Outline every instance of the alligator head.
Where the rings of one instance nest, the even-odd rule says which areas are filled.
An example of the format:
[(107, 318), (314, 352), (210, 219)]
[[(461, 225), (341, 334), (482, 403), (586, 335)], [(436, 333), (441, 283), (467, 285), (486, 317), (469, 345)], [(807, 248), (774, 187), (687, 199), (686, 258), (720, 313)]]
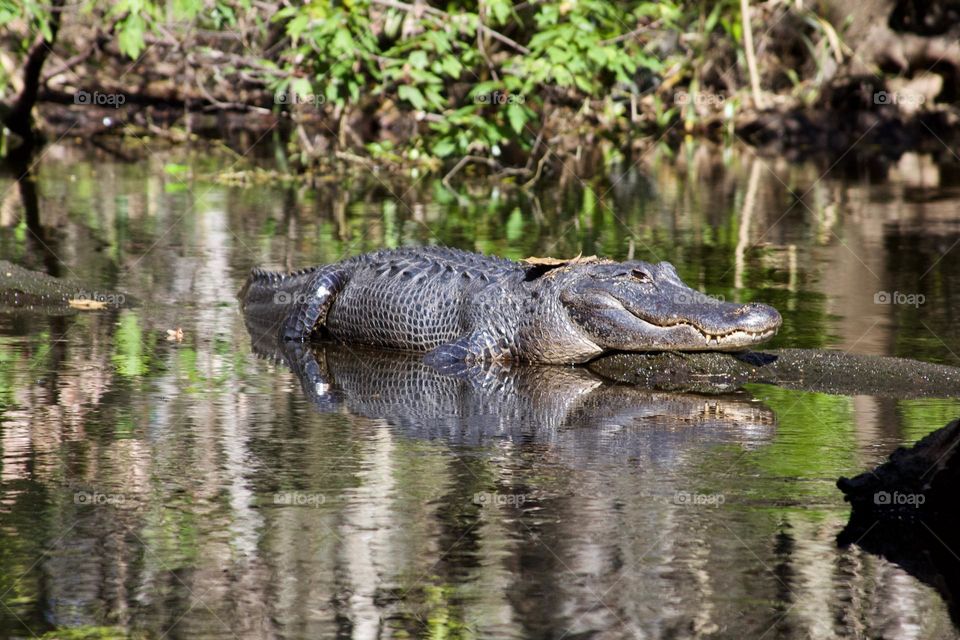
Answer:
[(560, 301), (572, 321), (589, 340), (605, 350), (644, 351), (652, 350), (701, 351), (730, 351), (744, 349), (772, 338), (782, 324), (781, 316), (773, 307), (758, 303), (740, 304), (723, 302), (692, 289), (681, 281), (674, 266), (665, 262), (654, 264), (639, 262), (617, 263), (597, 261), (583, 263), (567, 269), (559, 269)]

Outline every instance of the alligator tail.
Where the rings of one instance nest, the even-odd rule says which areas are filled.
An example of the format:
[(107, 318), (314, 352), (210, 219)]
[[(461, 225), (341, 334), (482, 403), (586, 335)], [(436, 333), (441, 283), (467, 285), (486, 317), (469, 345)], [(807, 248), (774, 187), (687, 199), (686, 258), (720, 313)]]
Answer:
[(321, 327), (335, 296), (348, 281), (347, 273), (339, 265), (327, 265), (304, 269), (290, 274), (254, 268), (238, 295), (244, 315), (255, 318), (258, 325), (276, 327), (279, 340), (305, 341)]

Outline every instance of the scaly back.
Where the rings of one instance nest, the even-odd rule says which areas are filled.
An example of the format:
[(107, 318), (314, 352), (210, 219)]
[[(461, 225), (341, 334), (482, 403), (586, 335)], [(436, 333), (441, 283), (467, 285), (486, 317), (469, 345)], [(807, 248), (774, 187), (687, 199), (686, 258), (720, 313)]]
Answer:
[(344, 261), (351, 271), (349, 284), (337, 296), (326, 319), (326, 329), (338, 339), (385, 347), (426, 351), (456, 339), (467, 329), (464, 303), (476, 292), (487, 287), (501, 287), (507, 281), (523, 280), (524, 270), (519, 264), (503, 259), (483, 256), (447, 248), (426, 247), (381, 251)]

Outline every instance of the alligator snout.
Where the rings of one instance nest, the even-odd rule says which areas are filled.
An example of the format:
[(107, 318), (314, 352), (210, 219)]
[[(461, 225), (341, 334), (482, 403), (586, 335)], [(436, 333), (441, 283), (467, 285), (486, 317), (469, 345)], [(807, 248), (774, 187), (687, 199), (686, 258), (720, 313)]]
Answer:
[(762, 305), (758, 303), (749, 303), (741, 306), (737, 308), (734, 312), (735, 315), (746, 315), (759, 310), (762, 310), (765, 305)]
[(754, 332), (765, 331), (771, 331), (779, 329), (782, 324), (782, 318), (778, 311), (772, 307), (768, 305), (760, 303), (749, 303), (740, 306), (734, 310), (733, 315), (740, 317), (746, 329)]
[(686, 321), (701, 331), (707, 338), (709, 344), (728, 342), (732, 347), (735, 343), (744, 346), (772, 337), (782, 325), (782, 318), (778, 311), (769, 305), (758, 303), (737, 304), (733, 303), (723, 303), (713, 307), (704, 307), (697, 309), (688, 309)]

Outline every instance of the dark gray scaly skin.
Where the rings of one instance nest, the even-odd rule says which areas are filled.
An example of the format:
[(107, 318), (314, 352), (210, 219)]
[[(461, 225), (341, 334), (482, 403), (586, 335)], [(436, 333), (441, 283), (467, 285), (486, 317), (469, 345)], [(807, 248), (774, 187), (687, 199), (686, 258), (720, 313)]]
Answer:
[(432, 365), (513, 360), (546, 363), (582, 363), (609, 351), (738, 351), (770, 339), (781, 325), (780, 315), (769, 305), (722, 303), (685, 286), (670, 263), (616, 262), (592, 259), (543, 264), (517, 262), (447, 248), (421, 247), (379, 251), (289, 274), (254, 269), (240, 294), (244, 313), (275, 318), (281, 340), (304, 341), (324, 334), (343, 342), (427, 353)]

